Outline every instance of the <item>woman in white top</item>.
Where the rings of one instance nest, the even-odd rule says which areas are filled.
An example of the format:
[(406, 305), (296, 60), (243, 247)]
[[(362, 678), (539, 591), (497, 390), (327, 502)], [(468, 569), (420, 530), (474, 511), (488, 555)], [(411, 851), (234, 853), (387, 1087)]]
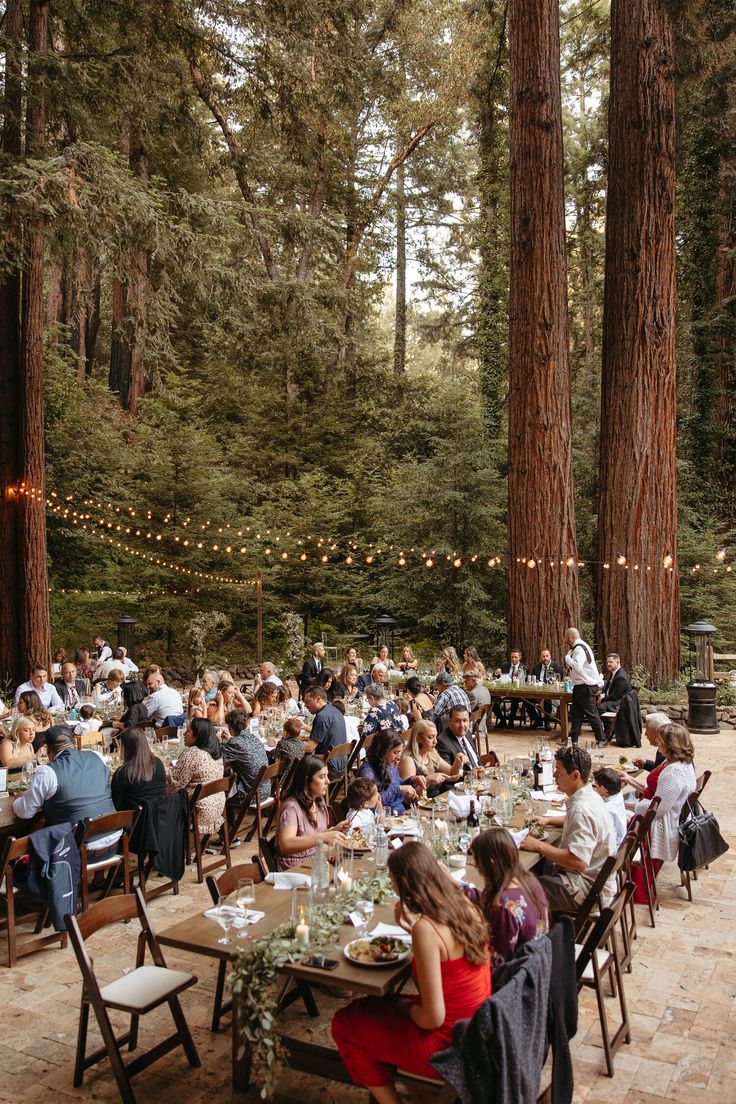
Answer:
[[(673, 861), (677, 858), (679, 841), (678, 827), (680, 814), (685, 800), (696, 788), (696, 777), (693, 763), (694, 751), (690, 735), (682, 725), (672, 723), (658, 729), (658, 745), (666, 760), (666, 765), (661, 771), (657, 780), (656, 795), (660, 801), (651, 829), (651, 854), (655, 877), (664, 862)], [(641, 799), (635, 806), (635, 813), (642, 814), (648, 810), (651, 799)], [(640, 888), (637, 881), (634, 899), (640, 894)], [(645, 894), (640, 904), (646, 902)]]

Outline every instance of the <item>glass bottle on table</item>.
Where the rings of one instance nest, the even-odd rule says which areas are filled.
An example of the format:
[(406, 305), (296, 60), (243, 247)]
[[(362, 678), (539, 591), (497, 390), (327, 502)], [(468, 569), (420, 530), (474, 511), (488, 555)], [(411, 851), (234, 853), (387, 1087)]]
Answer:
[(329, 871), (326, 851), (321, 837), (317, 842), (315, 853), (312, 861), (311, 882), (312, 900), (316, 903), (322, 903), (327, 900), (329, 893)]

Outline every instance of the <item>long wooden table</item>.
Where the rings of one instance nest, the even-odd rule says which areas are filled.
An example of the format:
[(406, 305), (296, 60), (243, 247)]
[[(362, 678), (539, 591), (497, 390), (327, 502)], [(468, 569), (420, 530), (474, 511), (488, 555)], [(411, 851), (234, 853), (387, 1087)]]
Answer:
[[(266, 913), (261, 920), (245, 929), (245, 939), (236, 937), (230, 945), (218, 943), (223, 931), (217, 922), (199, 912), (180, 921), (158, 934), (158, 941), (165, 946), (222, 961), (234, 961), (239, 947), (246, 944), (248, 939), (266, 936), (291, 916), (291, 892), (276, 889), (262, 882), (255, 889), (255, 908)], [(378, 969), (356, 966), (349, 962), (342, 952), (344, 945), (356, 936), (355, 928), (344, 923), (339, 929), (333, 958), (338, 960), (338, 968), (328, 971), (308, 966), (298, 960), (281, 968), (284, 976), (306, 986), (323, 984), (351, 995), (388, 996), (403, 985), (410, 971), (410, 962)], [(286, 1036), (281, 1037), (290, 1051), (290, 1067), (337, 1080), (349, 1081), (335, 1050)], [(251, 1055), (238, 1030), (237, 1008), (234, 1001), (232, 1017), (232, 1091), (245, 1092), (250, 1086)], [(374, 921), (395, 925), (393, 903), (376, 906)], [(482, 885), (482, 880), (472, 861), (468, 861), (464, 877), (471, 884)], [(520, 851), (521, 862), (528, 870), (541, 859), (536, 852)], [(357, 874), (369, 872), (373, 866), (363, 861), (357, 864)], [(524, 813), (519, 809), (515, 820), (522, 824)], [(552, 842), (560, 830), (549, 829)], [(310, 868), (306, 865), (297, 869), (307, 873)]]
[[(518, 700), (527, 701), (531, 704), (536, 705), (545, 701), (559, 701), (561, 738), (567, 743), (569, 732), (569, 706), (572, 700), (572, 693), (551, 688), (541, 688), (532, 684), (526, 684), (517, 687), (509, 685), (488, 687), (492, 701), (511, 700)], [(488, 719), (489, 723), (491, 711), (489, 710)]]

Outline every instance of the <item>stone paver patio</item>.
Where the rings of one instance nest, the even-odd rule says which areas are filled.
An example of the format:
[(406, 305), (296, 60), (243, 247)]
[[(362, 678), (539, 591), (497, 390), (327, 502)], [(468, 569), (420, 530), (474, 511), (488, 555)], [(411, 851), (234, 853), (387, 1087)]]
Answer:
[[(615, 1078), (605, 1076), (593, 993), (581, 995), (579, 1032), (573, 1043), (576, 1104), (657, 1104), (661, 1101), (682, 1101), (688, 1104), (735, 1104), (736, 1087), (736, 849), (726, 854), (693, 885), (694, 902), (689, 905), (675, 865), (665, 866), (659, 878), (660, 906), (655, 930), (647, 925), (644, 909), (639, 909), (639, 937), (635, 944), (633, 973), (624, 977), (632, 1023), (632, 1043), (621, 1048), (615, 1060)], [(82, 1089), (72, 1087), (72, 1068), (81, 983), (72, 950), (43, 951), (28, 957), (13, 971), (0, 966), (0, 998), (4, 1010), (5, 1044), (0, 1052), (0, 1102), (68, 1101), (115, 1101), (119, 1098), (107, 1063), (87, 1073)], [(137, 1077), (133, 1084), (139, 1101), (166, 1104), (207, 1104), (211, 1101), (256, 1101), (257, 1092), (234, 1096), (229, 1088), (229, 1020), (217, 1036), (209, 1030), (216, 971), (213, 961), (165, 950), (168, 965), (195, 971), (200, 981), (182, 1000), (202, 1062), (202, 1069), (190, 1071), (180, 1050)], [(736, 731), (724, 727), (718, 736), (695, 736), (697, 772), (714, 771), (704, 798), (733, 846), (736, 841), (736, 816), (733, 799), (736, 783)], [(134, 965), (136, 930), (133, 925), (118, 925), (96, 936), (93, 944), (97, 973), (108, 981)], [(286, 1071), (278, 1099), (306, 1104), (366, 1101), (365, 1092)], [(187, 872), (180, 897), (162, 897), (149, 905), (155, 929), (160, 929), (208, 904), (206, 886), (198, 887)], [(327, 1040), (335, 999), (321, 993), (317, 996), (323, 1019), (311, 1022), (298, 1004), (288, 1010), (290, 1024), (311, 1037)], [(142, 1020), (142, 1045), (162, 1037), (168, 1015), (155, 1013)], [(526, 750), (527, 738), (500, 732), (492, 742), (500, 754)], [(253, 852), (250, 846), (235, 853), (245, 859)], [(616, 762), (617, 750), (606, 753), (606, 762)]]

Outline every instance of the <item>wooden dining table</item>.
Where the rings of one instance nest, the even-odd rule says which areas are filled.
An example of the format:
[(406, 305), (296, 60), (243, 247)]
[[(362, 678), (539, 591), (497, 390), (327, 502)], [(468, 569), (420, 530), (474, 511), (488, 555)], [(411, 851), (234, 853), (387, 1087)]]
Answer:
[[(572, 701), (572, 693), (564, 690), (538, 686), (528, 683), (520, 686), (494, 684), (488, 687), (492, 702), (506, 700), (519, 700), (526, 701), (535, 706), (546, 701), (558, 701), (560, 712), (560, 737), (566, 744), (569, 733), (569, 706)], [(488, 719), (490, 723), (490, 710)]]
[[(335, 945), (329, 956), (338, 963), (336, 968), (328, 970), (307, 965), (303, 957), (282, 967), (283, 976), (310, 992), (310, 986), (327, 985), (331, 992), (341, 991), (352, 999), (357, 995), (385, 997), (399, 990), (407, 980), (412, 961), (376, 968), (353, 965), (343, 954), (344, 945), (356, 937), (356, 929), (347, 922), (339, 928)], [(222, 930), (216, 920), (198, 911), (156, 935), (160, 944), (194, 955), (201, 955), (221, 961), (233, 961), (238, 953), (238, 942), (221, 944)], [(343, 1082), (350, 1081), (335, 1049), (282, 1034), (281, 1039), (289, 1052), (289, 1067)], [(264, 882), (255, 887), (255, 909), (265, 913), (263, 918), (246, 929), (246, 939), (266, 937), (291, 916), (292, 892), (274, 888)], [(237, 1003), (233, 1001), (232, 1026), (232, 1091), (245, 1092), (250, 1086), (251, 1058), (250, 1048), (239, 1030)], [(394, 897), (386, 903), (375, 907), (374, 921), (395, 926)], [(472, 860), (468, 860), (462, 880), (481, 887), (482, 879)], [(535, 852), (520, 851), (521, 862), (528, 870), (540, 861), (540, 856)], [(375, 870), (372, 864), (362, 860), (356, 863), (356, 876)], [(559, 829), (549, 828), (549, 838), (552, 843), (559, 835)], [(524, 812), (519, 808), (515, 820), (523, 824)], [(306, 864), (296, 869), (309, 874), (310, 866)]]

